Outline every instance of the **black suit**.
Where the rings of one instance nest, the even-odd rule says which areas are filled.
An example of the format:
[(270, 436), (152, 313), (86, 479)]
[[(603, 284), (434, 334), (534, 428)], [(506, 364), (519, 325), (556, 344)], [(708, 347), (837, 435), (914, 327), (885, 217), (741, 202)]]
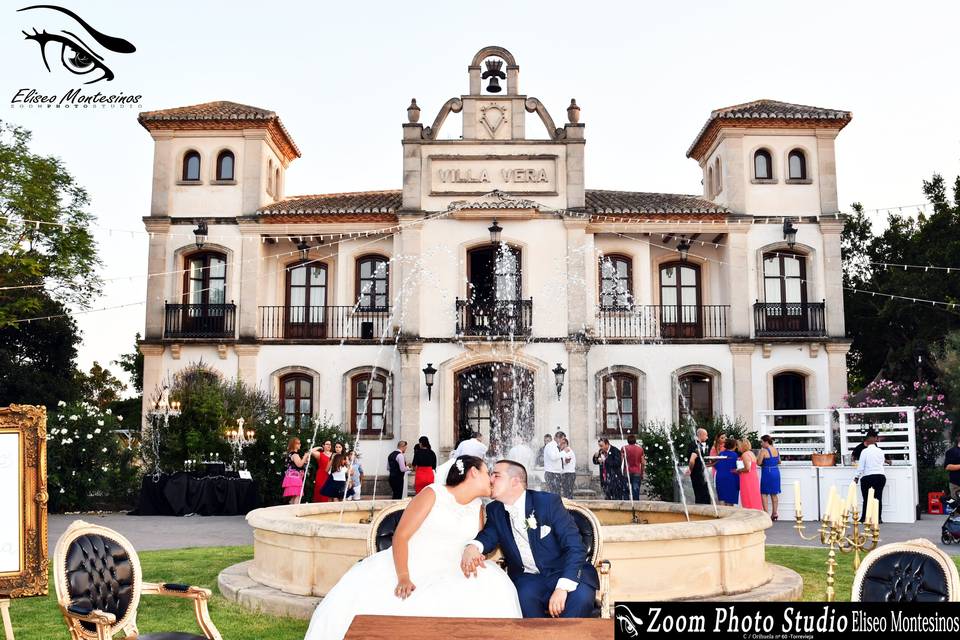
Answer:
[(402, 455), (401, 451), (398, 449), (392, 452), (388, 457), (389, 482), (392, 492), (392, 499), (400, 499), (404, 497), (405, 491), (405, 474), (401, 469), (398, 459), (398, 456)]

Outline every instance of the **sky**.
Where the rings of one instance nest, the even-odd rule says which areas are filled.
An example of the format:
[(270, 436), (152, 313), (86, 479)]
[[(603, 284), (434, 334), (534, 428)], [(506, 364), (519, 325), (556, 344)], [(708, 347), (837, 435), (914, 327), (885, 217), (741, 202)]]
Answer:
[[(565, 121), (565, 107), (576, 97), (586, 127), (586, 187), (700, 194), (700, 167), (684, 154), (712, 109), (762, 98), (853, 111), (853, 119), (836, 141), (840, 207), (859, 200), (870, 210), (923, 203), (922, 181), (938, 171), (951, 182), (960, 171), (960, 85), (955, 81), (960, 51), (960, 2), (633, 2), (342, 2), (164, 1), (161, 10), (145, 11), (143, 3), (59, 0), (101, 32), (133, 42), (137, 51), (103, 58), (116, 78), (87, 86), (85, 92), (141, 94), (144, 111), (225, 99), (276, 111), (304, 154), (286, 171), (286, 195), (401, 188), (401, 128), (411, 98), (416, 98), (427, 125), (447, 99), (468, 92), (466, 67), (477, 49), (494, 44), (510, 49), (520, 66), (520, 92), (540, 99), (558, 123)], [(45, 50), (52, 72), (45, 70), (38, 45), (23, 36), (64, 17), (49, 10), (15, 11), (31, 3), (7, 1), (0, 10), (0, 56), (8, 62), (0, 77), (1, 119), (32, 130), (34, 151), (59, 157), (90, 194), (103, 277), (116, 279), (90, 307), (134, 306), (77, 315), (83, 338), (77, 364), (87, 370), (95, 360), (124, 376), (111, 361), (133, 348), (135, 334), (143, 329), (147, 241), (141, 217), (149, 214), (153, 142), (136, 121), (137, 109), (49, 110), (10, 105), (20, 88), (49, 94), (84, 85), (60, 67), (60, 45), (51, 41)], [(460, 119), (449, 119), (446, 130), (457, 130)], [(886, 213), (873, 214), (880, 224)]]

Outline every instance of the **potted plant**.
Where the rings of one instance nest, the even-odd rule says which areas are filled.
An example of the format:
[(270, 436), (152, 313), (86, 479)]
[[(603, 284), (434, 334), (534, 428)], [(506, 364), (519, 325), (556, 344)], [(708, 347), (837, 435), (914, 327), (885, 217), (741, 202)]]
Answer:
[(824, 450), (819, 453), (812, 453), (811, 456), (813, 466), (822, 467), (828, 467), (835, 466), (836, 462), (835, 452)]

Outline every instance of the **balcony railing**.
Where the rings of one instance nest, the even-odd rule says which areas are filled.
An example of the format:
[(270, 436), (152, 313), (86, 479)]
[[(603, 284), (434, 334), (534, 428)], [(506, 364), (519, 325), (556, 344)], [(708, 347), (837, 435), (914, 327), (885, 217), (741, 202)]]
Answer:
[(722, 339), (728, 337), (727, 320), (729, 305), (638, 305), (633, 307), (620, 309), (600, 309), (598, 313), (597, 334), (600, 338), (654, 339)]
[(233, 338), (235, 334), (236, 305), (232, 303), (228, 304), (171, 304), (167, 303), (165, 313), (164, 337), (173, 339), (180, 338)]
[(477, 336), (525, 336), (530, 334), (532, 326), (532, 299), (520, 300), (500, 300), (488, 302), (473, 302), (456, 299), (456, 335)]
[(269, 340), (301, 339), (312, 340), (369, 340), (392, 339), (391, 314), (388, 308), (367, 309), (350, 306), (261, 306), (260, 311), (260, 339)]
[(826, 336), (825, 318), (825, 303), (763, 303), (757, 302), (754, 306), (755, 330), (756, 337), (821, 337)]

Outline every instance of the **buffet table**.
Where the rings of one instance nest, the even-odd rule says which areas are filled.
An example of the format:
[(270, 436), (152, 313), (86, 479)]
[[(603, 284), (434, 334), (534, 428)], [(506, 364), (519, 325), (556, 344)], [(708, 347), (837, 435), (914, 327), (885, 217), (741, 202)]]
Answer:
[(194, 515), (244, 515), (261, 505), (255, 480), (241, 478), (235, 472), (221, 475), (206, 475), (195, 472), (176, 472), (172, 474), (148, 475), (143, 477), (137, 508), (129, 515), (172, 515), (177, 516)]

